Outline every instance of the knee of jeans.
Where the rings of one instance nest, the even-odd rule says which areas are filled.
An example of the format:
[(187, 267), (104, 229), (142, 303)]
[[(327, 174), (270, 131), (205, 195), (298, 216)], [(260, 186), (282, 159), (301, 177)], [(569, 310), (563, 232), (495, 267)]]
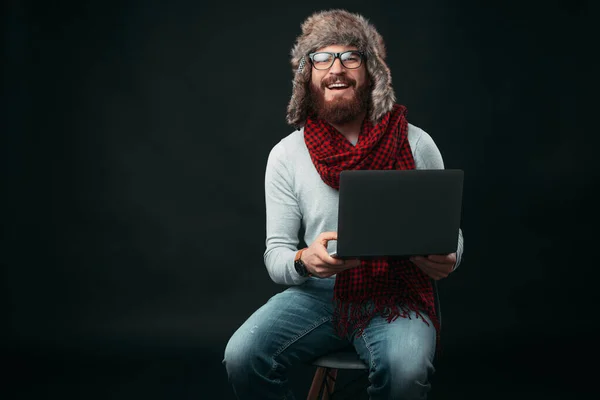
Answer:
[(404, 348), (403, 351), (391, 351), (387, 352), (383, 359), (379, 360), (379, 368), (386, 374), (388, 379), (393, 382), (398, 382), (402, 381), (406, 383), (426, 383), (429, 379), (429, 375), (433, 373), (434, 369), (428, 354), (423, 351), (419, 351), (419, 348), (411, 349)]
[(227, 344), (224, 353), (223, 363), (228, 370), (244, 365), (251, 356), (247, 353), (249, 349), (244, 346), (244, 341), (238, 339), (235, 333), (230, 339)]
[(261, 353), (259, 345), (252, 340), (252, 337), (244, 337), (236, 332), (230, 339), (225, 349), (223, 363), (229, 374), (239, 372), (245, 373), (250, 369), (257, 368), (257, 364), (265, 364), (265, 367), (270, 367), (267, 359)]

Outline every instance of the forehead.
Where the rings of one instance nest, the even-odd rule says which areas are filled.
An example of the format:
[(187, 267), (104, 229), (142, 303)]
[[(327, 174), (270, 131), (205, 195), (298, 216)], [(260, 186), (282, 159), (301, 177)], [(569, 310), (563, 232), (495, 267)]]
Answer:
[(335, 45), (331, 45), (329, 46), (323, 47), (316, 50), (315, 52), (342, 52), (352, 50), (357, 50), (359, 49), (355, 46)]

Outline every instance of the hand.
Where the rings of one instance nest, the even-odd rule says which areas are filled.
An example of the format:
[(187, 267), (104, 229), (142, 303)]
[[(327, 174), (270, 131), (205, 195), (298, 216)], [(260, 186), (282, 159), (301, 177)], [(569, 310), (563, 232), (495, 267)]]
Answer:
[(356, 267), (360, 265), (360, 260), (343, 260), (331, 257), (328, 253), (327, 248), (328, 241), (333, 240), (337, 240), (337, 232), (325, 232), (320, 234), (310, 246), (302, 253), (301, 258), (309, 272), (313, 275), (323, 279), (334, 275), (348, 269)]
[(420, 268), (431, 278), (435, 280), (439, 280), (447, 277), (453, 270), (457, 260), (455, 252), (447, 255), (431, 255), (424, 257), (414, 256), (416, 257), (410, 257), (410, 261), (411, 261)]

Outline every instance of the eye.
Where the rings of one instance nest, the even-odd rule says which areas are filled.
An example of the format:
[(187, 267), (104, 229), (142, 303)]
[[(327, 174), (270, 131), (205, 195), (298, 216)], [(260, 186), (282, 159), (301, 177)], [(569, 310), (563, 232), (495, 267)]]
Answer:
[(361, 61), (360, 60), (361, 58), (359, 53), (353, 52), (349, 53), (344, 53), (342, 57), (344, 61), (355, 62)]
[(327, 53), (315, 53), (313, 56), (313, 62), (318, 63), (326, 63), (330, 62), (331, 58), (331, 55)]

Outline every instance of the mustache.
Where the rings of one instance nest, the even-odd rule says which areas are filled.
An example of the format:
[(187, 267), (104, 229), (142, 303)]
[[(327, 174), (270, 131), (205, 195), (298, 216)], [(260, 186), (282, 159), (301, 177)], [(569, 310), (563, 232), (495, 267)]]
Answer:
[(356, 81), (353, 79), (346, 76), (336, 76), (324, 79), (321, 83), (321, 89), (324, 90), (327, 86), (332, 84), (335, 83), (342, 83), (354, 88), (356, 87)]

